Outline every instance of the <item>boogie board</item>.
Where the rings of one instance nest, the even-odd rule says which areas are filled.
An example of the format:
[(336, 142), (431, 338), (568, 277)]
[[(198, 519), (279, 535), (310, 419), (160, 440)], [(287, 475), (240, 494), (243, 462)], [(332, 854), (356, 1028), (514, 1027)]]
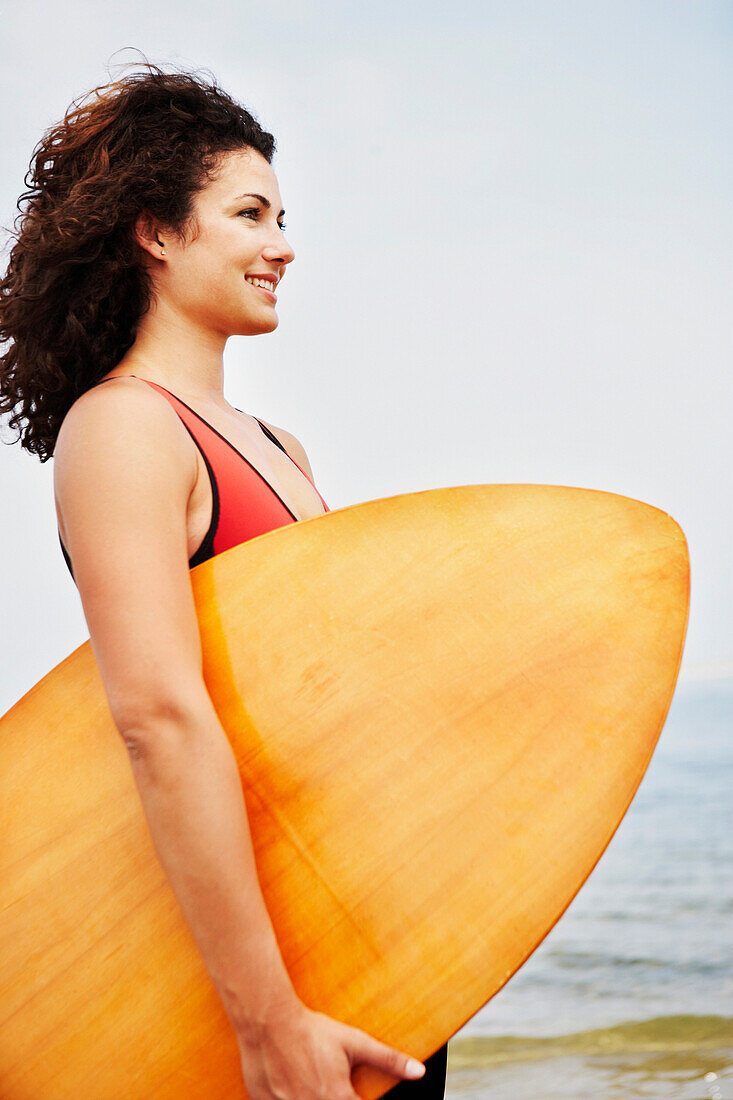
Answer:
[[(193, 568), (191, 577), (202, 639), (206, 684), (238, 760), (263, 892), (286, 966), (302, 1001), (423, 1060), (443, 1044), (505, 984), (558, 920), (604, 851), (637, 789), (665, 720), (678, 675), (688, 614), (689, 562), (683, 532), (665, 512), (621, 495), (559, 486), (479, 485), (423, 491), (348, 507), (265, 534)], [(234, 1035), (152, 846), (125, 748), (111, 720), (99, 673), (88, 640), (27, 693), (0, 721), (2, 832), (0, 854), (0, 1094), (6, 1100), (240, 1100), (245, 1097)], [(377, 1098), (397, 1081), (363, 1065), (352, 1076), (360, 1097)]]

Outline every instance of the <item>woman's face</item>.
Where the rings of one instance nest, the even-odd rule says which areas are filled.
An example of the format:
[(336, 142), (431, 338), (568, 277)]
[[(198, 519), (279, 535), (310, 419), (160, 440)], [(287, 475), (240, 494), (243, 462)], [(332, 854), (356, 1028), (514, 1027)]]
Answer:
[[(272, 331), (277, 327), (276, 296), (287, 265), (294, 259), (294, 252), (283, 234), (284, 212), (276, 176), (267, 161), (255, 150), (245, 149), (224, 154), (217, 177), (194, 197), (194, 209), (198, 227), (196, 238), (182, 242), (162, 231), (157, 235), (165, 247), (166, 257), (161, 257), (159, 244), (154, 254), (164, 263), (156, 265), (157, 295), (176, 313), (180, 312), (197, 324), (226, 338), (231, 335), (251, 335)], [(247, 279), (255, 276), (272, 276), (274, 294), (253, 284)]]

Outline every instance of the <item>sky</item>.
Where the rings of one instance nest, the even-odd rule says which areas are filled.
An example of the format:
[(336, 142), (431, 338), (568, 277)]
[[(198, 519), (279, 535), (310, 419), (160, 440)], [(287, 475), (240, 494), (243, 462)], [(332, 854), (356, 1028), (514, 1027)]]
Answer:
[[(139, 59), (209, 71), (277, 137), (275, 167), (295, 257), (278, 297), (279, 328), (269, 335), (231, 339), (224, 357), (229, 402), (294, 433), (306, 447), (318, 487), (332, 509), (396, 493), (461, 484), (524, 483), (578, 486), (626, 495), (669, 512), (687, 535), (692, 567), (691, 615), (680, 679), (697, 681), (733, 675), (731, 540), (731, 421), (733, 186), (733, 4), (700, 0), (477, 2), (284, 0), (276, 5), (224, 0), (207, 7), (184, 0), (79, 1), (71, 7), (43, 0), (1, 1), (0, 225), (10, 228), (34, 146), (72, 101)], [(4, 581), (0, 713), (88, 636), (80, 602), (58, 547), (51, 469), (16, 445), (0, 447), (0, 567)]]

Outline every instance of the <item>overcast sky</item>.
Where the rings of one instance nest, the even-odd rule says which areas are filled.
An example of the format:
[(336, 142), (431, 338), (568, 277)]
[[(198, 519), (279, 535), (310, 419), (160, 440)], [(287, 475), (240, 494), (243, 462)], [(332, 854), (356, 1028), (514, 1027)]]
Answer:
[[(692, 609), (682, 676), (689, 680), (733, 674), (731, 542), (731, 386), (733, 3), (701, 0), (494, 2), (319, 2), (222, 2), (77, 0), (72, 7), (43, 0), (0, 3), (0, 150), (0, 224), (10, 226), (34, 145), (76, 96), (109, 79), (140, 50), (152, 61), (206, 68), (277, 137), (275, 162), (295, 259), (278, 299), (279, 329), (260, 338), (232, 338), (226, 351), (228, 401), (295, 433), (307, 449), (318, 486), (331, 508), (406, 491), (469, 483), (547, 483), (606, 490), (645, 501), (670, 513), (686, 532), (692, 559)], [(0, 713), (88, 636), (83, 613), (57, 544), (51, 468), (15, 446), (0, 447), (0, 564), (4, 584)]]

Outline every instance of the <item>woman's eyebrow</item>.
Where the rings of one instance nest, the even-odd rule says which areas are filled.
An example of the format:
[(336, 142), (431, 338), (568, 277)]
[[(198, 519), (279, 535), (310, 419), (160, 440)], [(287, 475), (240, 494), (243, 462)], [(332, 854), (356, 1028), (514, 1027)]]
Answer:
[[(270, 201), (265, 197), (256, 193), (246, 193), (235, 197), (235, 201), (248, 197), (254, 198), (260, 201), (266, 209), (270, 209), (271, 205)], [(285, 211), (284, 208), (280, 210), (278, 217), (284, 215)]]

